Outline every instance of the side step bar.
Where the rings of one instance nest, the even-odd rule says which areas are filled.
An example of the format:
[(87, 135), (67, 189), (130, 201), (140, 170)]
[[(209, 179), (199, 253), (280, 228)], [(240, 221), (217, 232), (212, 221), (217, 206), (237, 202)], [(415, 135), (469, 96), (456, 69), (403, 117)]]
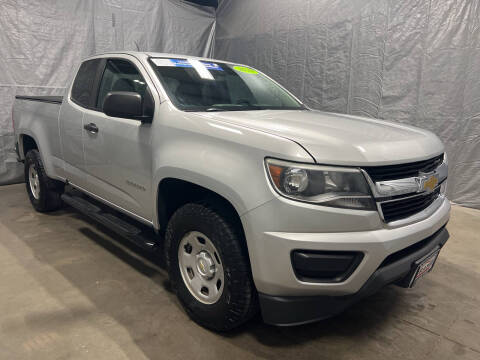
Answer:
[(102, 211), (100, 207), (90, 202), (83, 197), (73, 195), (65, 193), (61, 196), (63, 201), (83, 214), (93, 219), (99, 223), (105, 226), (117, 234), (130, 241), (142, 248), (149, 251), (154, 251), (156, 243), (151, 237), (145, 236), (142, 232), (142, 230), (131, 224), (123, 220), (111, 213)]

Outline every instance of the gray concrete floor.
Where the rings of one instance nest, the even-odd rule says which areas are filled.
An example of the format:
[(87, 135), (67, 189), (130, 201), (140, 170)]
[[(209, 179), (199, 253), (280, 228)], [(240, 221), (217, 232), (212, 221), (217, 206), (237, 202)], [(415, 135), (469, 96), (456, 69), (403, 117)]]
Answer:
[(220, 335), (205, 330), (189, 320), (169, 290), (167, 277), (161, 263), (103, 229), (94, 225), (86, 218), (69, 209), (50, 214), (38, 214), (31, 207), (23, 185), (0, 186), (0, 359), (237, 359), (263, 358), (273, 359), (480, 359), (480, 211), (454, 206), (449, 227), (451, 238), (441, 253), (435, 269), (413, 289), (407, 290), (391, 286), (354, 306), (341, 315), (323, 322), (293, 328), (278, 328), (265, 325), (258, 319), (231, 334)]

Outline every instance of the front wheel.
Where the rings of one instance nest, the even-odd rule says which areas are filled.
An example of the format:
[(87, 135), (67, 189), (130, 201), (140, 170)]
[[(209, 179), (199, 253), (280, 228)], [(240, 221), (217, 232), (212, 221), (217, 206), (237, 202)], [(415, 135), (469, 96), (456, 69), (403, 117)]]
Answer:
[(218, 331), (225, 331), (237, 327), (248, 320), (255, 314), (256, 306), (256, 294), (251, 276), (249, 263), (243, 238), (235, 224), (220, 210), (206, 204), (192, 203), (183, 206), (174, 213), (167, 227), (165, 241), (166, 260), (172, 286), (184, 308), (192, 319), (204, 327)]
[(56, 210), (60, 208), (62, 204), (61, 195), (63, 192), (64, 184), (58, 181), (51, 179), (47, 176), (38, 150), (33, 149), (28, 152), (25, 157), (25, 171), (24, 169), (26, 187), (28, 195), (33, 206), (38, 212), (46, 212)]

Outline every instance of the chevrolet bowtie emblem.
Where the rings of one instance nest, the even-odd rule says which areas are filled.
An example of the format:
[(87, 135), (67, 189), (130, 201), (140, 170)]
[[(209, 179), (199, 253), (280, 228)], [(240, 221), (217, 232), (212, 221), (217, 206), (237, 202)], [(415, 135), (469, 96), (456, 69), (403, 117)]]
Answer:
[(432, 192), (437, 185), (438, 183), (438, 179), (436, 175), (431, 175), (423, 181), (423, 190), (428, 192)]

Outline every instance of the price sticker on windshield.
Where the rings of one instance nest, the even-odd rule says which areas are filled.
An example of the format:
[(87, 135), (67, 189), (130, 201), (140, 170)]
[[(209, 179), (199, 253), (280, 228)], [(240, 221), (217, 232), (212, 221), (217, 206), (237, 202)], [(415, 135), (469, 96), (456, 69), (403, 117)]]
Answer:
[(206, 62), (202, 61), (202, 62), (208, 70), (210, 70), (223, 71), (222, 67), (219, 64)]
[(233, 66), (233, 69), (240, 72), (251, 74), (258, 74), (258, 71), (255, 70), (251, 68), (243, 66)]
[(192, 59), (191, 60), (185, 59), (163, 58), (153, 58), (152, 61), (156, 66), (163, 67), (174, 67), (191, 68), (193, 67), (192, 62), (193, 60), (197, 63), (203, 64), (204, 67), (209, 70), (223, 71), (222, 67), (219, 64), (211, 62), (199, 61)]

